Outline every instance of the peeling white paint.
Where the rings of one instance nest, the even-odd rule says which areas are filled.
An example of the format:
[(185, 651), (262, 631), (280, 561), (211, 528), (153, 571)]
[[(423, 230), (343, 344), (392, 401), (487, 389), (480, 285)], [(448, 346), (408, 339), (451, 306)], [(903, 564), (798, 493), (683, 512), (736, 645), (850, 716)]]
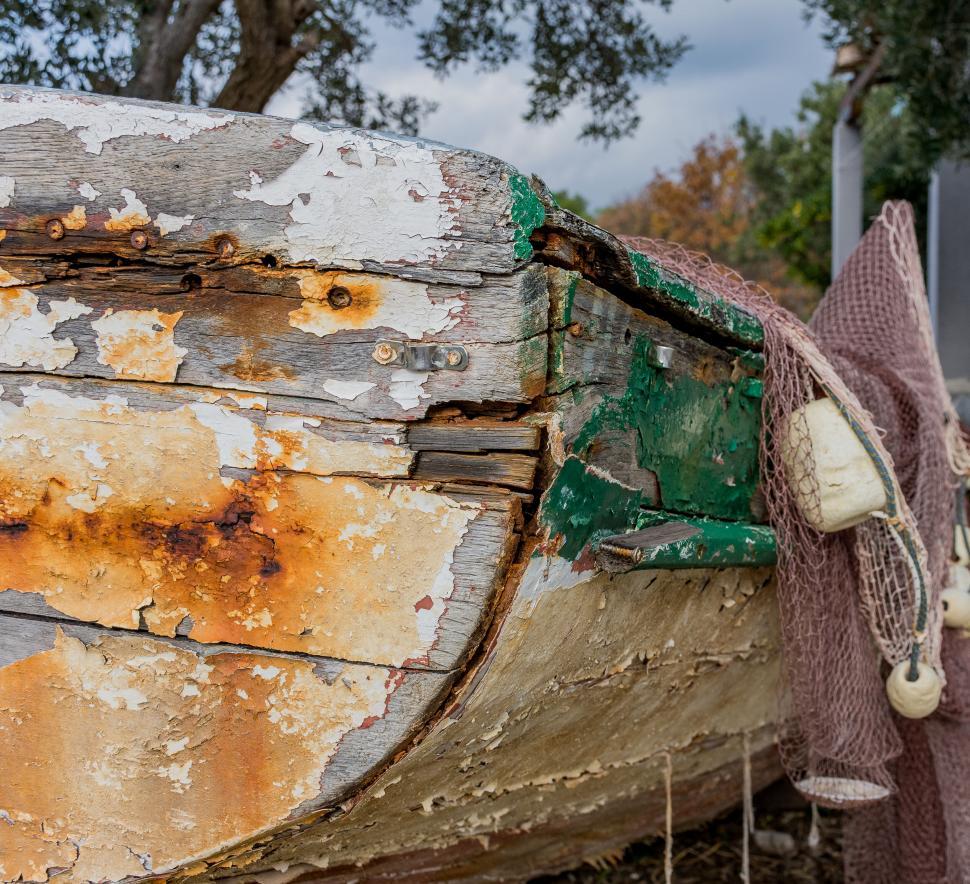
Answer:
[(322, 386), (323, 390), (336, 398), (350, 401), (354, 400), (364, 393), (376, 386), (376, 384), (368, 382), (346, 381), (331, 379), (327, 379)]
[(2, 99), (4, 108), (0, 114), (0, 129), (31, 125), (40, 121), (50, 120), (61, 125), (69, 132), (74, 132), (85, 147), (86, 153), (101, 154), (105, 142), (124, 137), (154, 137), (180, 144), (200, 132), (226, 126), (234, 120), (231, 114), (216, 115), (197, 111), (177, 111), (115, 101), (88, 100), (51, 92), (33, 92), (13, 95)]
[(423, 386), (430, 376), (430, 372), (418, 372), (407, 369), (399, 369), (392, 373), (389, 386), (389, 395), (395, 401), (406, 411), (418, 407), (421, 399), (431, 398), (429, 394), (424, 391)]
[(124, 206), (119, 209), (109, 207), (110, 218), (104, 224), (105, 230), (122, 231), (147, 225), (150, 220), (146, 204), (138, 198), (135, 192), (128, 188), (121, 188), (120, 194), (125, 201)]
[(4, 208), (9, 206), (13, 198), (15, 190), (15, 178), (8, 176), (0, 176), (0, 208)]
[(590, 581), (601, 573), (595, 569), (583, 570), (574, 570), (575, 562), (556, 556), (543, 557), (538, 556), (531, 558), (522, 578), (517, 596), (517, 602), (521, 601), (531, 608), (544, 593), (563, 589), (568, 589)]
[(70, 338), (54, 339), (52, 332), (62, 323), (90, 313), (92, 309), (71, 298), (65, 301), (49, 301), (47, 314), (38, 310), (39, 300), (32, 292), (22, 289), (10, 288), (0, 291), (0, 363), (13, 367), (29, 366), (50, 371), (62, 368), (71, 363), (79, 351)]
[[(432, 151), (416, 143), (396, 142), (376, 135), (318, 128), (304, 123), (295, 123), (289, 135), (308, 147), (303, 156), (268, 184), (251, 174), (249, 189), (233, 191), (237, 197), (274, 206), (288, 206), (292, 223), (284, 230), (285, 240), (277, 245), (294, 261), (309, 261), (355, 267), (362, 258), (387, 263), (421, 263), (440, 257), (452, 246), (442, 237), (454, 229), (458, 197), (452, 194), (443, 177), (441, 165)], [(343, 159), (353, 152), (360, 165)]]
[(97, 483), (93, 488), (65, 497), (66, 501), (71, 507), (91, 514), (104, 505), (107, 499), (113, 495), (113, 491), (109, 485), (102, 483)]
[(89, 182), (85, 181), (79, 184), (77, 188), (79, 194), (89, 201), (94, 201), (97, 197), (101, 195), (101, 191), (97, 190)]
[(102, 316), (91, 324), (97, 335), (98, 363), (112, 367), (117, 377), (164, 382), (174, 381), (183, 358), (189, 351), (174, 344), (174, 328), (183, 315), (182, 311), (171, 314), (160, 313), (157, 309), (147, 310), (122, 310), (116, 312), (109, 308)]
[[(451, 329), (459, 324), (464, 303), (461, 296), (432, 300), (427, 284), (391, 277), (381, 278), (360, 274), (310, 272), (299, 275), (299, 283), (304, 300), (300, 308), (289, 313), (289, 325), (322, 338), (347, 329), (394, 329), (415, 340)], [(326, 300), (334, 287), (344, 287), (370, 303), (335, 310)]]
[(25, 281), (14, 276), (0, 266), (0, 288), (17, 286), (25, 284)]
[(193, 222), (196, 216), (192, 215), (178, 216), (165, 213), (160, 213), (155, 217), (154, 222), (161, 236), (165, 236), (171, 233), (176, 232), (181, 230)]

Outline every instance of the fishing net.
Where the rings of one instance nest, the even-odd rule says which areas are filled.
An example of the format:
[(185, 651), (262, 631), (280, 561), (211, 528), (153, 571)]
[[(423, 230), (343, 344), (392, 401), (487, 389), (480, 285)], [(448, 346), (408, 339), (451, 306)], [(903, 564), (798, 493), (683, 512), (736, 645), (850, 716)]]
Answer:
[[(784, 765), (797, 788), (811, 801), (848, 811), (846, 831), (846, 880), (864, 882), (970, 881), (970, 840), (963, 835), (970, 823), (970, 735), (964, 698), (970, 698), (970, 642), (949, 628), (944, 641), (940, 600), (953, 542), (953, 504), (957, 478), (970, 472), (970, 459), (944, 385), (930, 326), (911, 209), (907, 204), (887, 203), (823, 300), (809, 328), (772, 300), (765, 290), (703, 256), (667, 242), (637, 238), (626, 242), (672, 271), (758, 316), (766, 332), (762, 444), (762, 487), (778, 547), (777, 575), (787, 692), (779, 744)], [(805, 406), (825, 396), (834, 403), (876, 467), (886, 495), (883, 509), (854, 527), (834, 533), (819, 532), (821, 500)], [(939, 711), (928, 720), (908, 720), (894, 713), (886, 697), (885, 674), (899, 663), (910, 678), (923, 663), (951, 679)]]

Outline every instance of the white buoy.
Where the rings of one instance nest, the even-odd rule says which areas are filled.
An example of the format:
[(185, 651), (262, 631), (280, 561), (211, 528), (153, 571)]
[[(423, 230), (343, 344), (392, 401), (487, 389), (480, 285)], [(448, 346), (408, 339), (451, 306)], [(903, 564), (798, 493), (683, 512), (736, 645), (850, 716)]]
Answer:
[(909, 661), (901, 661), (895, 665), (886, 681), (886, 688), (889, 700), (893, 708), (901, 715), (907, 718), (916, 719), (927, 717), (935, 711), (939, 703), (942, 691), (942, 681), (938, 673), (930, 666), (922, 662), (917, 663), (917, 679), (911, 682), (908, 677), (910, 666)]
[[(886, 491), (875, 465), (846, 419), (832, 400), (824, 398), (809, 403), (792, 414), (782, 446), (782, 457), (797, 504), (808, 522), (820, 532), (836, 532), (860, 523), (873, 513), (884, 509), (887, 503)], [(819, 500), (813, 498), (811, 483), (804, 481), (802, 474), (806, 468), (813, 468)], [(803, 439), (806, 429), (811, 446), (811, 461), (805, 464), (799, 460), (799, 454), (805, 453)]]
[(956, 587), (948, 587), (942, 591), (941, 595), (944, 612), (944, 625), (953, 628), (970, 628), (970, 591), (964, 588)]
[[(970, 551), (967, 547), (964, 536), (964, 528), (959, 524), (955, 526), (954, 551), (958, 564), (965, 566), (970, 566)], [(966, 529), (968, 534), (970, 534), (970, 529)]]
[(948, 578), (946, 584), (947, 588), (955, 588), (970, 591), (970, 568), (960, 564), (951, 564), (949, 570)]

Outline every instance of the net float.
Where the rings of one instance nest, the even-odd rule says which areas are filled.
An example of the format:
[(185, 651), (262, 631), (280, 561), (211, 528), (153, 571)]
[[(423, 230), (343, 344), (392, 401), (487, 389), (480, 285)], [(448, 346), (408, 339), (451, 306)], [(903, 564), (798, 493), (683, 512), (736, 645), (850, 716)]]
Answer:
[(918, 661), (916, 668), (917, 676), (914, 680), (910, 678), (911, 663), (904, 660), (895, 665), (886, 681), (887, 694), (891, 705), (901, 716), (912, 719), (925, 718), (932, 714), (938, 706), (941, 697), (943, 684), (940, 675), (930, 665)]
[(887, 498), (884, 484), (870, 456), (834, 401), (822, 397), (794, 411), (789, 420), (782, 450), (785, 468), (800, 511), (812, 526), (822, 533), (837, 532), (861, 523), (886, 506)]

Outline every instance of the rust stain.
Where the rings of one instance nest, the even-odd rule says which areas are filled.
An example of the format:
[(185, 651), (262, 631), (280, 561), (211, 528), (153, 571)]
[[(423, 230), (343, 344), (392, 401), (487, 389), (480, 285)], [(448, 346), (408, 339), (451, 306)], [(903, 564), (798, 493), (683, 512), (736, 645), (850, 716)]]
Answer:
[[(332, 327), (333, 331), (350, 328), (368, 328), (382, 303), (382, 283), (377, 278), (360, 274), (351, 274), (339, 272), (306, 272), (298, 275), (299, 286), (304, 299), (303, 305), (290, 313), (290, 324), (296, 327), (323, 325)], [(335, 289), (347, 292), (350, 298), (350, 304), (336, 310), (327, 299)]]
[(3, 268), (0, 266), (0, 287), (9, 287), (23, 284), (24, 281), (14, 276)]
[(263, 342), (255, 341), (244, 346), (237, 359), (232, 363), (222, 367), (238, 379), (251, 382), (264, 382), (276, 380), (293, 380), (297, 375), (291, 368), (272, 361), (260, 358), (259, 353), (268, 346)]
[(103, 222), (104, 230), (115, 232), (126, 232), (133, 229), (147, 226), (151, 222), (146, 205), (137, 196), (133, 190), (124, 187), (120, 192), (125, 201), (125, 205), (121, 209), (109, 208), (109, 217)]
[(388, 328), (396, 330), (416, 339), (452, 328), (460, 322), (464, 303), (461, 297), (431, 298), (426, 284), (390, 277), (376, 277), (372, 275), (341, 272), (296, 271), (295, 275), (304, 299), (300, 308), (289, 313), (290, 326), (323, 337), (345, 330)]
[(113, 880), (162, 873), (225, 844), (251, 836), (273, 826), (319, 792), (319, 780), (343, 736), (382, 718), (401, 674), (384, 668), (344, 664), (328, 679), (314, 674), (313, 663), (248, 653), (221, 653), (202, 659), (193, 652), (146, 638), (108, 637), (90, 646), (57, 630), (54, 647), (0, 669), (0, 780), (5, 818), (0, 820), (0, 880), (44, 882), (59, 868), (56, 880), (70, 882)]
[(263, 430), (227, 407), (200, 403), (161, 413), (129, 410), (121, 401), (95, 402), (26, 387), (24, 407), (0, 403), (0, 555), (4, 588), (41, 593), (49, 605), (73, 617), (114, 627), (137, 628), (140, 621), (156, 634), (171, 635), (186, 616), (192, 619), (190, 638), (302, 652), (394, 665), (425, 659), (437, 639), (438, 624), (454, 588), (451, 561), (477, 510), (420, 487), (293, 473), (258, 472), (247, 480), (224, 478), (219, 471), (226, 465), (260, 470), (269, 467), (341, 470), (349, 466), (407, 470), (411, 455), (394, 446), (359, 442), (329, 442), (305, 428), (302, 441), (291, 416), (277, 416), (282, 426)]
[(97, 335), (98, 363), (113, 368), (118, 378), (167, 382), (174, 381), (179, 367), (188, 351), (174, 344), (174, 328), (183, 315), (183, 310), (171, 314), (161, 313), (157, 309), (113, 311), (110, 307), (99, 319), (91, 323)]
[(3, 286), (0, 290), (0, 363), (13, 367), (30, 366), (50, 371), (65, 367), (73, 361), (79, 351), (69, 337), (54, 338), (53, 333), (60, 324), (91, 313), (93, 309), (77, 302), (73, 297), (66, 300), (51, 300), (46, 305), (46, 312), (40, 312), (40, 300), (30, 289)]
[(64, 227), (69, 230), (80, 230), (85, 228), (87, 222), (85, 206), (78, 204), (73, 207), (71, 212), (61, 218)]
[(718, 382), (722, 376), (722, 371), (716, 359), (710, 355), (705, 355), (696, 361), (692, 369), (692, 375), (694, 379), (708, 386), (712, 386)]

